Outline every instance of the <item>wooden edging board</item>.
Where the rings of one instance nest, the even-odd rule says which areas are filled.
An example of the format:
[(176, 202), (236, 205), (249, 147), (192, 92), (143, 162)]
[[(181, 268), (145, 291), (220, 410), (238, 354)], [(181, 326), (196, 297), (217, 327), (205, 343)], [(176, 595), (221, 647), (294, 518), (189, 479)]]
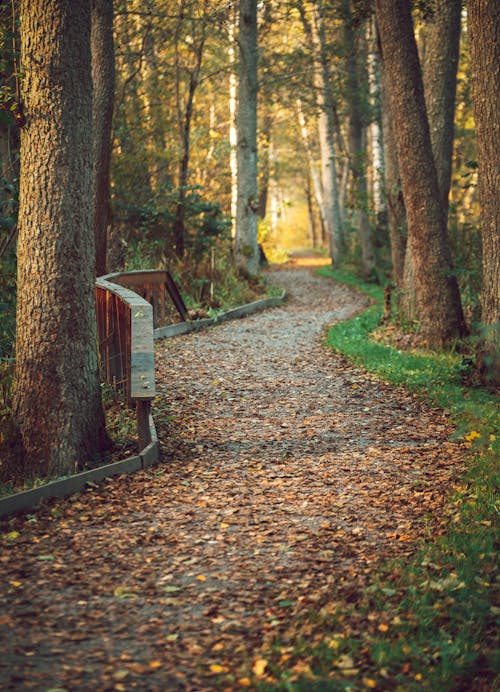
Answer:
[[(36, 508), (45, 500), (56, 498), (63, 498), (82, 490), (89, 484), (99, 482), (114, 475), (127, 474), (146, 468), (156, 463), (159, 458), (159, 443), (153, 417), (150, 413), (149, 419), (151, 442), (137, 455), (87, 471), (64, 478), (49, 482), (42, 486), (0, 498), (0, 517), (11, 515)], [(243, 317), (257, 311), (280, 305), (284, 300), (286, 295), (284, 291), (281, 296), (258, 300), (223, 313), (214, 318), (210, 318), (189, 322), (182, 322), (154, 330), (154, 338), (159, 339), (182, 334), (212, 326), (222, 322)]]
[(137, 455), (87, 471), (49, 482), (42, 486), (0, 498), (0, 517), (18, 513), (31, 509), (37, 508), (42, 501), (54, 498), (63, 498), (83, 490), (88, 484), (97, 483), (111, 476), (131, 473), (149, 467), (159, 460), (159, 443), (153, 418), (150, 414), (149, 421), (151, 442)]
[(281, 295), (258, 300), (230, 310), (220, 314), (215, 317), (177, 323), (163, 327), (154, 329), (154, 339), (160, 339), (172, 337), (203, 329), (233, 319), (242, 318), (254, 312), (278, 306), (284, 302), (286, 295), (285, 290)]

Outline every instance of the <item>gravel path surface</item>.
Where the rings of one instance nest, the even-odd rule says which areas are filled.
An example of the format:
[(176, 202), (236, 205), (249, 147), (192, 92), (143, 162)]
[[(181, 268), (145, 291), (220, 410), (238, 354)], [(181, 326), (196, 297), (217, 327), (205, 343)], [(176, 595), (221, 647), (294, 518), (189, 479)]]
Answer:
[[(277, 638), (286, 649), (309, 613), (345, 613), (358, 604), (378, 565), (413, 553), (416, 539), (440, 530), (439, 513), (464, 451), (448, 439), (451, 430), (446, 417), (402, 390), (396, 390), (347, 364), (321, 344), (326, 326), (351, 316), (365, 304), (357, 294), (299, 268), (286, 268), (273, 273), (273, 281), (286, 288), (289, 298), (283, 306), (201, 332), (166, 340), (157, 344), (158, 389), (164, 403), (156, 423), (163, 446), (163, 463), (154, 469), (111, 481), (69, 500), (56, 502), (32, 516), (2, 522), (0, 621), (0, 688), (8, 690), (216, 690), (225, 675), (224, 690), (254, 686)], [(357, 621), (355, 611), (342, 624), (346, 634), (379, 624)]]

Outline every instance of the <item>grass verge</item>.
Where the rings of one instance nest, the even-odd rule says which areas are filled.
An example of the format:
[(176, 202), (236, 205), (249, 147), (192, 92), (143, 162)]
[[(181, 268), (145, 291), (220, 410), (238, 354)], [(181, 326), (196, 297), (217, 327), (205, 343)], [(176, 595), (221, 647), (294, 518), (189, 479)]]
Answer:
[[(420, 546), (419, 552), (408, 562), (388, 565), (378, 572), (352, 611), (332, 609), (329, 614), (315, 613), (310, 615), (316, 634), (311, 643), (297, 635), (290, 658), (301, 663), (291, 669), (289, 663), (273, 664), (272, 679), (257, 686), (262, 690), (310, 691), (379, 689), (401, 692), (416, 690), (471, 690), (475, 692), (500, 689), (497, 625), (499, 616), (497, 556), (498, 534), (498, 463), (500, 447), (500, 418), (497, 398), (483, 389), (469, 389), (462, 385), (462, 356), (452, 353), (407, 352), (375, 342), (369, 337), (379, 324), (382, 308), (382, 289), (364, 284), (354, 277), (324, 267), (317, 272), (362, 291), (373, 300), (370, 307), (349, 321), (337, 324), (328, 333), (327, 344), (354, 363), (396, 385), (401, 385), (451, 412), (457, 435), (464, 437), (470, 447), (469, 468), (456, 494), (449, 498), (447, 506), (447, 528), (444, 534)], [(347, 635), (340, 634), (349, 620), (359, 623)], [(378, 627), (369, 626), (374, 617), (381, 623)], [(363, 632), (363, 619), (368, 626)]]

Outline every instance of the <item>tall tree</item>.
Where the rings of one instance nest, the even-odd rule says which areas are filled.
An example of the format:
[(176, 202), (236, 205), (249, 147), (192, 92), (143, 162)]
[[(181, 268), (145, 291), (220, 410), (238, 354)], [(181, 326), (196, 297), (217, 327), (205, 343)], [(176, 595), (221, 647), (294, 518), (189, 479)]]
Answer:
[(384, 159), (384, 183), (387, 212), (387, 218), (391, 253), (392, 275), (392, 280), (398, 292), (399, 299), (403, 289), (407, 231), (406, 213), (402, 191), (394, 132), (390, 115), (389, 96), (386, 76), (383, 67), (383, 61), (381, 61), (381, 89), (380, 93), (381, 101)]
[(25, 471), (29, 474), (54, 474), (74, 471), (83, 461), (96, 455), (106, 443), (98, 370), (94, 300), (94, 238), (92, 224), (92, 99), (90, 43), (91, 19), (90, 2), (74, 2), (70, 0), (21, 0), (22, 99), (26, 123), (21, 132), (21, 166), (18, 257), (18, 293), (16, 363), (14, 386), (14, 413), (25, 455)]
[(498, 163), (498, 143), (500, 139), (500, 73), (498, 67), (500, 63), (500, 6), (496, 0), (469, 0), (467, 7), (472, 64), (473, 98), (477, 152), (479, 167), (479, 190), (480, 194), (483, 272), (482, 299), (482, 322), (485, 332), (485, 348), (484, 361), (488, 376), (496, 385), (500, 385), (500, 204), (499, 200), (500, 180), (500, 171)]
[(371, 120), (369, 127), (371, 158), (371, 165), (372, 169), (370, 185), (373, 202), (373, 207), (377, 220), (382, 221), (386, 215), (386, 205), (383, 193), (383, 184), (385, 165), (384, 159), (382, 114), (381, 103), (381, 77), (376, 44), (376, 23), (373, 16), (368, 19), (366, 31), (367, 51), (367, 65), (369, 85), (369, 100), (371, 112)]
[[(205, 0), (197, 10), (194, 6), (186, 7), (186, 0), (180, 0), (178, 11), (178, 20), (175, 34), (174, 57), (175, 62), (176, 100), (177, 117), (181, 146), (181, 153), (178, 170), (178, 200), (173, 224), (175, 248), (176, 253), (179, 257), (183, 257), (185, 249), (185, 208), (189, 178), (189, 170), (191, 147), (191, 130), (193, 115), (195, 93), (199, 83), (207, 32), (208, 5)], [(192, 15), (190, 30), (188, 39), (182, 35), (182, 29), (187, 13)], [(187, 83), (184, 93), (181, 72), (187, 73)], [(183, 54), (186, 50), (188, 54), (187, 60), (183, 63)]]
[(257, 238), (258, 199), (257, 194), (257, 101), (258, 87), (257, 64), (257, 0), (240, 0), (239, 9), (239, 37), (240, 59), (238, 94), (237, 125), (238, 140), (237, 151), (238, 175), (237, 208), (234, 251), (235, 264), (239, 270), (251, 276), (257, 275), (259, 268), (259, 252)]
[[(461, 10), (462, 0), (450, 0), (446, 3), (430, 0), (423, 7), (423, 21), (420, 33), (420, 44), (423, 85), (433, 156), (437, 174), (440, 197), (446, 225), (448, 217), (448, 199), (451, 178), (454, 129), (456, 83), (461, 26)], [(416, 300), (414, 290), (414, 269), (411, 241), (406, 246), (402, 287), (399, 306), (408, 321), (416, 317)]]
[(331, 87), (331, 81), (326, 52), (322, 1), (318, 0), (312, 7), (311, 33), (313, 48), (316, 100), (318, 108), (318, 134), (321, 156), (323, 200), (325, 218), (329, 239), (332, 262), (337, 264), (342, 261), (343, 245), (343, 226), (341, 218), (337, 171), (337, 160), (334, 136), (335, 125), (334, 120), (335, 112)]
[(356, 212), (359, 244), (361, 251), (362, 270), (364, 278), (368, 279), (372, 277), (375, 266), (371, 227), (368, 215), (368, 190), (366, 172), (367, 161), (366, 150), (366, 129), (363, 114), (361, 89), (362, 85), (359, 73), (361, 61), (358, 56), (361, 37), (354, 27), (355, 18), (351, 0), (343, 0), (342, 5), (347, 89), (347, 100), (349, 112), (349, 125), (348, 132), (350, 165), (353, 184), (352, 195), (354, 208)]
[(461, 26), (461, 16), (462, 0), (448, 0), (444, 2), (434, 0), (426, 7), (427, 13), (422, 30), (422, 69), (425, 97), (433, 154), (437, 172), (439, 188), (443, 207), (446, 217), (448, 212), (448, 199), (451, 176), (454, 130), (455, 102)]
[(390, 108), (398, 154), (398, 158), (408, 222), (408, 234), (414, 269), (415, 301), (422, 339), (430, 346), (440, 346), (464, 334), (466, 330), (456, 278), (453, 274), (451, 255), (433, 155), (424, 97), (422, 77), (414, 33), (409, 0), (376, 0), (375, 4), (382, 52), (390, 99)]
[(93, 116), (92, 120), (93, 132), (93, 192), (94, 228), (96, 259), (96, 275), (106, 274), (107, 236), (110, 219), (110, 203), (109, 196), (112, 129), (115, 77), (113, 26), (113, 0), (91, 0), (91, 54), (93, 98), (92, 97)]

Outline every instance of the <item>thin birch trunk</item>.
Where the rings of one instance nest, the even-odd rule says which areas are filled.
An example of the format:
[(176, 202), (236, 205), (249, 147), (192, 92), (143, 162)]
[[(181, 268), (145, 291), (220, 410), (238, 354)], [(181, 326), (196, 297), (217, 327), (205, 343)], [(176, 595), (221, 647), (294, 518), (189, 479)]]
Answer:
[(323, 199), (325, 219), (325, 223), (328, 231), (331, 257), (333, 263), (338, 264), (342, 258), (343, 235), (339, 201), (336, 155), (334, 141), (334, 130), (331, 87), (330, 89), (330, 78), (324, 50), (324, 32), (322, 24), (321, 3), (313, 6), (311, 27), (314, 57), (314, 77), (318, 110), (318, 132), (321, 155)]
[(249, 276), (257, 276), (259, 269), (260, 259), (257, 236), (258, 199), (257, 194), (257, 94), (258, 90), (257, 73), (257, 0), (240, 0), (239, 29), (240, 62), (239, 79), (239, 95), (237, 121), (238, 127), (238, 185), (236, 227), (234, 250), (235, 264), (239, 271)]

